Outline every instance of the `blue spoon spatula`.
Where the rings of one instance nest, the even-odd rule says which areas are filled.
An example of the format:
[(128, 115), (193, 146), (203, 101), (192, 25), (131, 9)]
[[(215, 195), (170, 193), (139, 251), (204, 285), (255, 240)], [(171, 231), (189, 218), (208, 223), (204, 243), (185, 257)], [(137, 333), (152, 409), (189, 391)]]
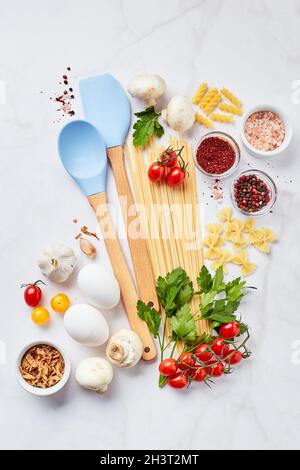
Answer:
[(99, 131), (104, 139), (107, 150), (107, 154), (113, 171), (119, 196), (122, 197), (122, 211), (128, 237), (128, 242), (140, 295), (142, 299), (146, 304), (150, 302), (158, 309), (159, 309), (155, 287), (155, 280), (151, 262), (147, 248), (146, 241), (141, 237), (133, 238), (130, 234), (128, 229), (138, 217), (135, 209), (134, 202), (125, 167), (123, 155), (123, 146), (130, 126), (131, 118), (131, 111), (128, 98), (120, 83), (111, 75), (105, 74), (85, 79), (80, 81), (80, 92), (86, 119), (93, 124)]
[(122, 298), (130, 326), (140, 337), (144, 345), (143, 359), (152, 361), (156, 356), (156, 349), (151, 335), (145, 322), (140, 319), (136, 312), (136, 306), (138, 299), (137, 292), (118, 239), (108, 212), (106, 192), (107, 157), (105, 144), (97, 129), (91, 124), (85, 121), (79, 120), (67, 124), (62, 130), (59, 136), (58, 143), (59, 154), (64, 167), (84, 193), (95, 212), (100, 225), (107, 250), (116, 277), (119, 282)]

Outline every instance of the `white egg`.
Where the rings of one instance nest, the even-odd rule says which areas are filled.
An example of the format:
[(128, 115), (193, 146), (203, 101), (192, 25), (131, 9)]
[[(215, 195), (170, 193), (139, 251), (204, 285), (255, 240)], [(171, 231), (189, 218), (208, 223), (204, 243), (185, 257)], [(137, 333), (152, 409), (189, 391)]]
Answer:
[(97, 307), (104, 309), (110, 309), (114, 307), (119, 303), (120, 297), (120, 290), (119, 285), (113, 273), (109, 270), (99, 264), (92, 263), (83, 267), (79, 272), (77, 280), (78, 286), (86, 301)]
[(109, 327), (107, 322), (101, 312), (94, 307), (87, 304), (74, 304), (65, 312), (64, 319), (64, 325), (67, 332), (73, 339), (88, 346), (98, 346), (104, 344), (107, 340), (109, 336)]

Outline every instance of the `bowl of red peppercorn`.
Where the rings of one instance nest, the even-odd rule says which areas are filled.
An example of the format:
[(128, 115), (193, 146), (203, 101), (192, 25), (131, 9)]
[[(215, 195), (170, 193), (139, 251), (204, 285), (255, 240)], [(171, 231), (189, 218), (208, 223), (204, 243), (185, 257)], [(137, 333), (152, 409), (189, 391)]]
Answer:
[(196, 168), (206, 175), (215, 178), (221, 179), (230, 176), (236, 169), (240, 161), (240, 150), (236, 141), (227, 133), (219, 131), (211, 131), (202, 136), (201, 138), (197, 143), (194, 150), (194, 160)]
[(259, 170), (254, 169), (252, 170), (248, 170), (241, 173), (234, 179), (231, 189), (231, 195), (233, 203), (236, 209), (246, 215), (257, 216), (263, 215), (269, 212), (275, 203), (277, 196), (277, 189), (275, 184), (271, 177), (264, 172)]

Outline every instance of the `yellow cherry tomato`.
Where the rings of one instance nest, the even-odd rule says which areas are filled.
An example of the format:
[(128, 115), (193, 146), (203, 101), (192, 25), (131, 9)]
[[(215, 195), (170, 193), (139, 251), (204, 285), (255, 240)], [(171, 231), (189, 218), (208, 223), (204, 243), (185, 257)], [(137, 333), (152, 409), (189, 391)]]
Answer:
[(60, 293), (56, 295), (51, 299), (51, 306), (54, 311), (58, 313), (65, 313), (65, 312), (70, 306), (70, 300), (68, 296), (62, 293)]
[(46, 324), (49, 320), (50, 316), (49, 311), (44, 307), (38, 307), (33, 310), (31, 315), (32, 319), (32, 321), (38, 325), (42, 325)]

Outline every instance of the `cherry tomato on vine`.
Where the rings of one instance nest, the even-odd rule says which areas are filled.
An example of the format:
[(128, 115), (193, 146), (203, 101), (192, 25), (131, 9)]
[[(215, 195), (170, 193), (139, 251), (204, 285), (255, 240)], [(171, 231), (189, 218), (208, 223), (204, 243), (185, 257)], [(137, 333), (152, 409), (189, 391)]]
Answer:
[(166, 182), (168, 186), (173, 187), (177, 187), (181, 185), (184, 181), (186, 177), (187, 172), (186, 172), (185, 168), (179, 167), (180, 166), (175, 166), (170, 169), (170, 170), (166, 177)]
[(194, 370), (192, 376), (194, 381), (201, 382), (205, 381), (205, 377), (206, 378), (208, 374), (207, 370), (203, 368), (198, 368), (200, 369)]
[(175, 166), (177, 162), (177, 153), (172, 148), (168, 148), (162, 153), (160, 158), (163, 163), (167, 168), (171, 168)]
[(32, 321), (38, 325), (43, 325), (47, 323), (48, 323), (50, 316), (49, 311), (44, 307), (38, 307), (33, 310), (31, 315)]
[(203, 362), (207, 362), (211, 360), (213, 358), (213, 354), (210, 350), (210, 346), (207, 344), (202, 344), (198, 346), (195, 351), (195, 355), (199, 360)]
[(195, 360), (190, 352), (184, 352), (186, 353), (182, 353), (178, 360), (179, 364), (178, 363), (178, 368), (181, 370), (186, 370), (190, 368), (195, 366)]
[(54, 311), (58, 313), (65, 313), (67, 309), (68, 309), (70, 305), (70, 301), (69, 297), (66, 294), (60, 293), (56, 295), (51, 299), (51, 306)]
[(155, 162), (151, 164), (148, 170), (148, 176), (149, 180), (153, 182), (157, 182), (161, 181), (164, 176), (165, 172), (165, 166), (159, 163), (159, 162)]
[(159, 366), (159, 370), (160, 374), (166, 376), (170, 376), (176, 374), (178, 367), (175, 359), (170, 358), (162, 361)]
[(239, 326), (237, 322), (229, 322), (231, 323), (226, 323), (221, 326), (219, 331), (220, 335), (221, 336), (226, 339), (228, 339), (236, 337), (239, 333), (240, 331)]
[(41, 283), (45, 285), (43, 281), (38, 280), (34, 283), (21, 285), (21, 288), (25, 287), (24, 295), (24, 299), (27, 305), (31, 307), (35, 307), (40, 303), (42, 296), (42, 291), (40, 287), (37, 285)]
[(178, 389), (183, 389), (187, 387), (189, 382), (187, 377), (185, 374), (181, 373), (177, 373), (173, 375), (168, 377), (167, 382), (170, 387)]
[(218, 356), (225, 357), (227, 354), (230, 348), (230, 347), (228, 344), (224, 343), (224, 338), (220, 337), (221, 338), (216, 338), (213, 342), (211, 348), (216, 355)]
[(211, 361), (207, 364), (211, 366), (207, 368), (207, 370), (208, 374), (214, 377), (219, 377), (223, 375), (225, 368), (224, 364), (220, 362), (221, 363), (216, 363), (216, 361)]
[[(235, 365), (239, 363), (243, 360), (243, 356), (241, 352), (242, 351), (231, 349), (228, 353), (225, 358), (225, 362), (232, 365)], [(232, 354), (232, 355), (230, 358), (229, 356)], [(227, 358), (228, 356), (228, 360)]]

